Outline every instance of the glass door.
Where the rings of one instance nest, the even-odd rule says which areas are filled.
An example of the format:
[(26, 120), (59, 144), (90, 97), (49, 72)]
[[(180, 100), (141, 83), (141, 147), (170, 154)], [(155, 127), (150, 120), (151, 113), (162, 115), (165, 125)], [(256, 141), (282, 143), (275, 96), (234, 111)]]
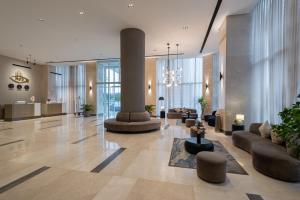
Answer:
[(115, 118), (117, 113), (120, 111), (120, 96), (121, 92), (120, 73), (120, 61), (118, 60), (109, 60), (107, 61), (101, 61), (97, 63), (97, 115), (102, 118), (105, 119), (111, 118)]

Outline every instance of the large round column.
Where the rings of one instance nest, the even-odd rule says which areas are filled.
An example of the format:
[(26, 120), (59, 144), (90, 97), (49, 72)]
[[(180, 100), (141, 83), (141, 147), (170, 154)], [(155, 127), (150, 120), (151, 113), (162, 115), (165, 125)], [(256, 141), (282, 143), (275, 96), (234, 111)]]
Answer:
[(155, 130), (159, 130), (161, 126), (160, 120), (156, 119), (151, 119), (149, 113), (145, 111), (145, 81), (145, 33), (141, 30), (134, 28), (129, 28), (121, 31), (121, 112), (117, 113), (116, 119), (108, 119), (104, 121), (104, 126), (108, 131), (120, 133), (136, 133), (147, 132)]
[(133, 28), (129, 28), (121, 31), (121, 112), (145, 112), (145, 90), (144, 86), (145, 72), (145, 33), (141, 30)]

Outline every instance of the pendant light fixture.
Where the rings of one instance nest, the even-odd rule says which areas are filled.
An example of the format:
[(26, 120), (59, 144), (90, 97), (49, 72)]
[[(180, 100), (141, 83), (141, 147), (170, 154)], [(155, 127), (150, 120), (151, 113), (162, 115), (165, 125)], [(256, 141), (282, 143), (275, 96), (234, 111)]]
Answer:
[(174, 83), (175, 81), (175, 86), (177, 86), (181, 84), (182, 76), (182, 67), (179, 66), (179, 53), (178, 48), (179, 50), (179, 45), (178, 43), (176, 44), (177, 50), (177, 64), (175, 72), (175, 79)]
[(170, 63), (170, 45), (171, 44), (167, 43), (168, 54), (167, 55), (167, 66), (163, 69), (164, 73), (163, 71), (164, 85), (165, 83), (167, 87), (171, 87), (174, 81), (174, 72), (175, 71), (171, 70)]

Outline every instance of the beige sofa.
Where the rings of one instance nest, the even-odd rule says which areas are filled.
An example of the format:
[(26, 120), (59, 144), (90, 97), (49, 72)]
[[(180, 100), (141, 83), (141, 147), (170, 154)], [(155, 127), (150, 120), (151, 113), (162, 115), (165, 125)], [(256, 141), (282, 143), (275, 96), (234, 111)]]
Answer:
[(170, 119), (181, 119), (183, 113), (189, 112), (193, 114), (197, 114), (197, 110), (196, 109), (184, 108), (171, 108), (173, 109), (169, 109), (167, 114), (167, 118)]
[(261, 123), (255, 123), (250, 125), (250, 131), (235, 131), (232, 136), (233, 144), (238, 147), (246, 151), (252, 155), (252, 162), (255, 169), (263, 174), (273, 178), (289, 182), (300, 182), (300, 160), (292, 157), (288, 154), (285, 147), (275, 144), (269, 139), (262, 138), (258, 129)]

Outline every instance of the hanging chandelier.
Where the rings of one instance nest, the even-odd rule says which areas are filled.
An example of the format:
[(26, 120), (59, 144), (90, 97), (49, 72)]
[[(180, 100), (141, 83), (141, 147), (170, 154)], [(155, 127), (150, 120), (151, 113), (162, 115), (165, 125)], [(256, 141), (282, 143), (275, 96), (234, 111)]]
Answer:
[(174, 79), (174, 72), (175, 71), (171, 70), (170, 63), (170, 45), (171, 44), (167, 43), (168, 54), (167, 55), (167, 66), (163, 68), (163, 82), (167, 87), (171, 87), (173, 83)]
[(183, 67), (179, 66), (179, 55), (178, 48), (179, 50), (179, 45), (178, 43), (176, 44), (177, 50), (177, 64), (176, 69), (174, 73), (175, 76), (174, 81), (174, 85), (177, 86), (181, 84), (182, 78), (182, 68)]
[(171, 87), (172, 85), (177, 86), (181, 84), (182, 75), (182, 69), (179, 65), (178, 50), (179, 44), (176, 44), (177, 48), (177, 65), (175, 70), (172, 70), (170, 64), (170, 45), (171, 44), (167, 43), (168, 52), (167, 57), (167, 66), (163, 68), (163, 82), (167, 87)]

